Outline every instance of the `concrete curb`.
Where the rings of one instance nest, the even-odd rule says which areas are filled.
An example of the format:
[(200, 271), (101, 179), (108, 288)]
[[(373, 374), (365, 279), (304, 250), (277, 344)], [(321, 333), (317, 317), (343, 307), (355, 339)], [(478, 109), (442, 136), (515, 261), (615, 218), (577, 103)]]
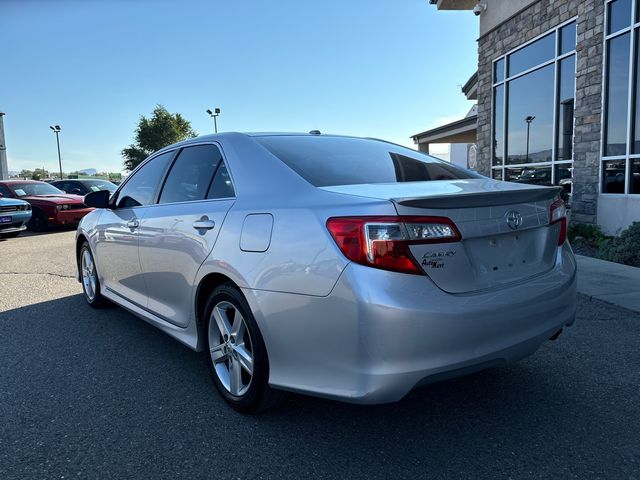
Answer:
[(579, 293), (636, 312), (640, 312), (640, 268), (628, 266), (580, 255), (576, 255), (578, 267), (578, 282), (577, 289)]

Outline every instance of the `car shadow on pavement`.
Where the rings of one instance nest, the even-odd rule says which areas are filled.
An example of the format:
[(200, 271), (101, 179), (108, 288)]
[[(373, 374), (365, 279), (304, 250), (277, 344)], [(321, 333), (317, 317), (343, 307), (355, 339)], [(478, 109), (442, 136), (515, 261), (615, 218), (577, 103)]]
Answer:
[[(78, 470), (89, 476), (104, 469), (113, 476), (139, 468), (149, 477), (176, 471), (195, 476), (214, 468), (219, 476), (305, 476), (385, 478), (426, 475), (476, 478), (515, 475), (529, 471), (529, 475), (566, 477), (580, 471), (606, 475), (637, 457), (637, 418), (626, 423), (619, 421), (619, 408), (630, 414), (635, 410), (628, 405), (599, 403), (611, 390), (595, 381), (581, 379), (585, 362), (567, 346), (580, 340), (567, 334), (555, 343), (544, 345), (535, 356), (513, 365), (423, 387), (396, 404), (376, 406), (357, 406), (293, 394), (276, 409), (252, 416), (235, 413), (217, 396), (201, 356), (120, 308), (90, 309), (80, 294), (0, 313), (0, 417), (7, 419), (0, 431), (0, 443), (8, 447), (0, 455), (0, 477), (4, 468), (17, 468), (46, 459), (50, 476)], [(633, 385), (618, 385), (624, 395), (633, 393)], [(244, 460), (240, 467), (231, 465), (226, 459)]]

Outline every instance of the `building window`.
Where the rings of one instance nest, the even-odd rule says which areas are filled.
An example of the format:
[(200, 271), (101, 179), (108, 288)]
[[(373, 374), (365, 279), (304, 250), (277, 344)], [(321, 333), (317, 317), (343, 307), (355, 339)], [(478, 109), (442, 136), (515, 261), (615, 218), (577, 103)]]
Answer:
[(638, 77), (640, 70), (640, 21), (632, 22), (632, 19), (640, 20), (640, 1), (624, 0), (607, 0), (606, 5), (605, 66), (604, 72), (603, 125), (601, 180), (601, 193), (606, 194), (640, 194), (640, 84)]
[(561, 25), (518, 48), (494, 60), (493, 67), (493, 127), (492, 178), (507, 181), (545, 185), (563, 185), (570, 193), (573, 155), (573, 142), (576, 53), (576, 24), (575, 19)]

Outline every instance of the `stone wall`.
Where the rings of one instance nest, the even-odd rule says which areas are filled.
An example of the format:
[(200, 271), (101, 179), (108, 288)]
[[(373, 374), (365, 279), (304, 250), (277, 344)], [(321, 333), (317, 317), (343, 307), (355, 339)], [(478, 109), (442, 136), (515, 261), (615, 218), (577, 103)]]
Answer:
[(577, 16), (577, 38), (574, 158), (574, 191), (572, 201), (572, 219), (579, 222), (595, 223), (599, 183), (601, 115), (602, 65), (604, 17), (604, 2), (600, 0), (539, 0), (478, 40), (479, 63), (478, 78), (478, 170), (485, 175), (490, 175), (492, 135), (491, 131), (492, 61), (496, 58), (568, 20)]

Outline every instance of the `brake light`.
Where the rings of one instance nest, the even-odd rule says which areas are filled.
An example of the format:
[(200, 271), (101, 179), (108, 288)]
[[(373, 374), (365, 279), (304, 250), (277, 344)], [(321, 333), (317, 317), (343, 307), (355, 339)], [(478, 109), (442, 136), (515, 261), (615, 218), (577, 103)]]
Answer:
[(560, 222), (560, 231), (558, 239), (558, 246), (563, 245), (566, 239), (567, 233), (567, 219), (566, 214), (567, 212), (565, 202), (561, 199), (559, 199), (550, 205), (550, 225)]
[(330, 218), (327, 222), (327, 227), (343, 254), (350, 260), (360, 264), (391, 271), (415, 274), (424, 274), (411, 253), (409, 246), (414, 244), (441, 243), (460, 241), (461, 235), (453, 222), (445, 217), (435, 217), (391, 216), (389, 217), (338, 217)]

